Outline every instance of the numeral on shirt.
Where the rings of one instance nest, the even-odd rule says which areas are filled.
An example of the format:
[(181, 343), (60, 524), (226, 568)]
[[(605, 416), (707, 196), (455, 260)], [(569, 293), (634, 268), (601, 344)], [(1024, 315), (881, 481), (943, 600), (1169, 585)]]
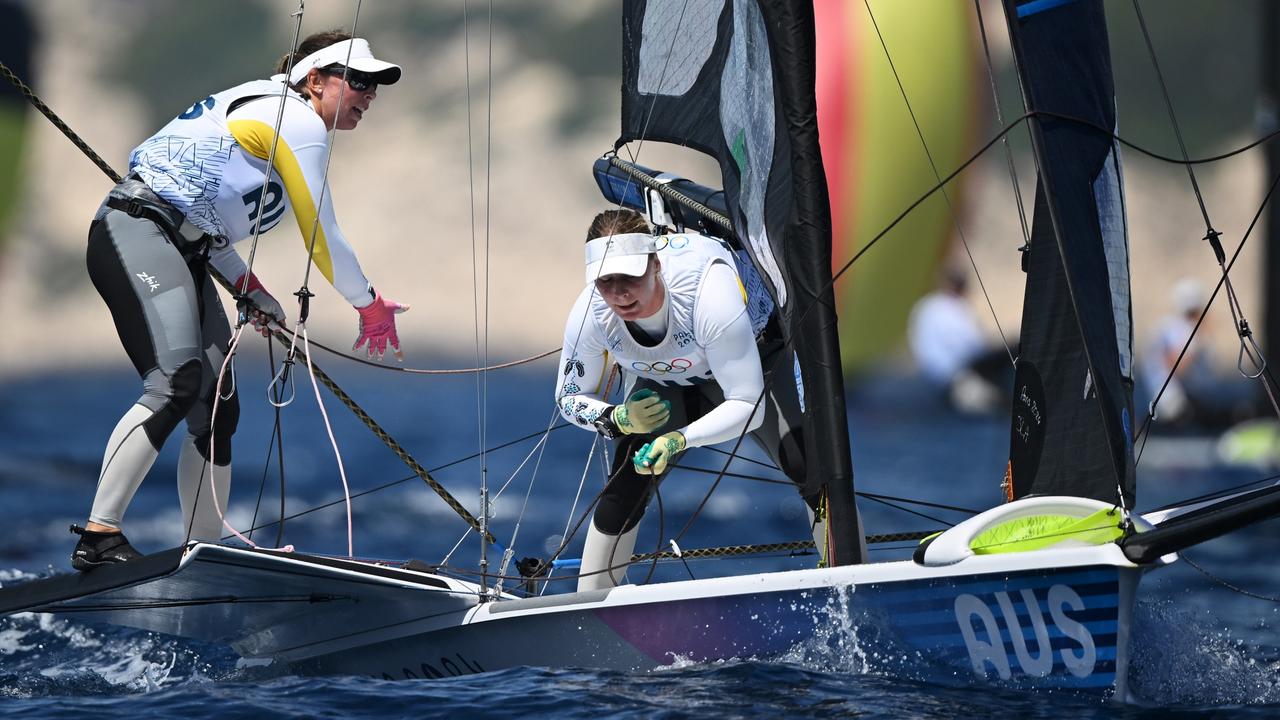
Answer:
[(187, 110), (178, 116), (182, 120), (193, 119), (200, 117), (206, 109), (212, 109), (215, 103), (214, 96), (208, 96), (206, 99), (196, 102)]
[(267, 186), (266, 202), (262, 204), (262, 188), (258, 187), (242, 196), (248, 211), (248, 215), (251, 226), (259, 212), (260, 206), (262, 214), (260, 232), (265, 232), (275, 226), (284, 214), (285, 208), (283, 192), (283, 187), (277, 182), (271, 179)]

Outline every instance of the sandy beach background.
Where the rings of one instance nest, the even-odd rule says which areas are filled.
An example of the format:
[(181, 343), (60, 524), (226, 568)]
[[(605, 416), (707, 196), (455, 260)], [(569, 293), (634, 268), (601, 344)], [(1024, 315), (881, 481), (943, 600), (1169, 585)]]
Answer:
[[(581, 241), (590, 216), (605, 206), (589, 174), (592, 161), (610, 148), (617, 133), (616, 7), (611, 0), (562, 0), (535, 4), (499, 2), (490, 56), (486, 6), (468, 3), (464, 36), (463, 4), (364, 2), (359, 19), (359, 33), (370, 37), (377, 53), (404, 65), (404, 81), (383, 89), (359, 129), (336, 138), (330, 180), (341, 222), (371, 280), (386, 296), (414, 306), (398, 323), (410, 367), (431, 367), (473, 359), (486, 341), (492, 363), (533, 355), (559, 346), (565, 313), (581, 286)], [(163, 2), (49, 0), (29, 4), (41, 33), (32, 87), (62, 118), (118, 170), (132, 148), (191, 100), (266, 71), (292, 39), (294, 2), (245, 0), (218, 8)], [(0, 377), (41, 369), (126, 363), (107, 312), (85, 275), (83, 249), (88, 220), (111, 183), (42, 117), (32, 113), (27, 134), (25, 189), (0, 255)], [(1217, 274), (1185, 171), (1127, 154), (1125, 172), (1132, 248), (1134, 311), (1140, 350), (1159, 316), (1169, 311), (1169, 288), (1180, 276), (1196, 276), (1210, 289)], [(990, 152), (966, 177), (959, 219), (996, 312), (977, 291), (970, 300), (994, 338), (997, 324), (1016, 335), (1024, 285), (1016, 250), (1022, 239), (1003, 154)], [(1263, 195), (1263, 157), (1257, 152), (1196, 170), (1212, 216), (1230, 252), (1238, 244)], [(283, 299), (300, 286), (304, 269), (302, 246), (289, 221), (261, 239), (254, 268), (270, 289)], [(311, 337), (347, 348), (355, 337), (356, 313), (315, 273)], [(1256, 328), (1263, 322), (1258, 273), (1261, 236), (1247, 246), (1232, 277)], [(651, 143), (640, 149), (640, 161), (714, 183), (710, 163)], [(309, 0), (302, 32), (352, 24), (354, 2)], [(230, 25), (201, 29), (211, 12), (253, 12), (255, 46), (230, 36)], [(1226, 306), (1217, 304), (1208, 327), (1222, 363), (1234, 363), (1235, 345)], [(1191, 154), (1206, 154), (1256, 137), (1256, 128), (1237, 124), (1231, 133), (1194, 146)], [(146, 50), (163, 30), (189, 51), (159, 57)], [(1167, 128), (1155, 137), (1137, 137), (1169, 153), (1177, 149)], [(1033, 174), (1025, 155), (1019, 156), (1024, 197), (1033, 197)], [(886, 349), (886, 364), (910, 363), (900, 344)], [(1243, 41), (1216, 54), (1253, 52)], [(995, 124), (987, 117), (977, 124), (984, 140)], [(1121, 130), (1132, 106), (1120, 99)]]

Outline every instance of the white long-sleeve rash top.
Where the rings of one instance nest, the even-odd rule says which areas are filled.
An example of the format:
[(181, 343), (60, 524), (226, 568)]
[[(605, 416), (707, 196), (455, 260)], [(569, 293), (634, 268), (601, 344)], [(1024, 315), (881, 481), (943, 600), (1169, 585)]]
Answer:
[[(242, 276), (246, 266), (230, 245), (253, 236), (255, 217), (261, 212), (261, 234), (281, 221), (291, 207), (305, 247), (311, 247), (314, 230), (313, 262), (324, 276), (353, 307), (366, 307), (375, 297), (356, 256), (337, 223), (331, 194), (324, 180), (329, 140), (328, 130), (309, 102), (291, 90), (283, 94), (278, 80), (259, 80), (236, 86), (197, 102), (133, 151), (129, 167), (160, 196), (182, 210), (188, 220), (208, 234), (227, 239), (213, 247), (209, 261), (230, 280)], [(262, 192), (274, 141), (273, 171)], [(282, 102), (284, 106), (277, 143), (274, 137)]]
[[(652, 348), (644, 348), (644, 358), (629, 357), (636, 344), (617, 337), (618, 331), (627, 332), (621, 322), (608, 322), (612, 311), (605, 308), (592, 283), (581, 293), (568, 317), (560, 362), (561, 376), (556, 389), (557, 405), (565, 419), (582, 428), (595, 430), (594, 423), (609, 406), (601, 396), (611, 357), (628, 374), (670, 384), (691, 386), (712, 379), (720, 385), (726, 401), (680, 430), (691, 448), (730, 440), (759, 427), (763, 420), (763, 412), (754, 408), (763, 391), (762, 368), (738, 276), (731, 266), (721, 260), (690, 269), (689, 263), (660, 251), (664, 284), (669, 295), (662, 311), (669, 313), (664, 340)], [(671, 358), (655, 362), (665, 351)], [(693, 310), (682, 318), (681, 307)], [(691, 283), (691, 271), (701, 277)]]

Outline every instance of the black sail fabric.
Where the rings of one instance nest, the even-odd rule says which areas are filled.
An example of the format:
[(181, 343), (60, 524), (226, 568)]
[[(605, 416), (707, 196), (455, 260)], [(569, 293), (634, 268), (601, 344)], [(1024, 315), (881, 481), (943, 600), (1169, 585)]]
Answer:
[(1010, 500), (1031, 495), (1073, 495), (1132, 505), (1134, 499), (1132, 333), (1127, 234), (1119, 147), (1108, 133), (1069, 118), (1077, 118), (1109, 130), (1116, 127), (1115, 100), (1108, 38), (1101, 0), (1005, 0), (1004, 5), (1027, 110), (1069, 117), (1035, 116), (1030, 122), (1039, 175), (1030, 245), (1026, 259), (1027, 279), (1019, 356), (1016, 365), (1008, 488)]
[[(746, 250), (778, 308), (780, 332), (795, 347), (804, 402), (805, 494), (825, 493), (830, 510), (829, 525), (834, 545), (828, 560), (836, 565), (859, 561), (859, 533), (853, 497), (853, 478), (831, 275), (831, 227), (829, 197), (818, 143), (815, 89), (815, 32), (812, 6), (806, 3), (777, 3), (754, 0), (701, 0), (682, 3), (627, 0), (623, 13), (622, 131), (616, 147), (635, 140), (667, 142), (692, 148), (719, 159), (726, 201), (737, 241)], [(794, 373), (782, 367), (774, 381), (790, 381)]]

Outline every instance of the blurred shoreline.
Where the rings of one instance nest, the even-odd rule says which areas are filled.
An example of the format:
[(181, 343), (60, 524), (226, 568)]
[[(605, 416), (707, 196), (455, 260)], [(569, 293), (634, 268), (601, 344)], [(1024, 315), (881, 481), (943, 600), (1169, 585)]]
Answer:
[[(613, 146), (618, 120), (597, 107), (579, 107), (586, 97), (608, 109), (616, 106), (617, 82), (567, 73), (564, 66), (523, 56), (519, 36), (501, 25), (494, 33), (492, 88), (486, 87), (485, 25), (474, 17), (469, 41), (440, 29), (431, 44), (416, 44), (397, 30), (398, 8), (377, 3), (361, 21), (381, 53), (405, 65), (405, 81), (382, 91), (361, 128), (336, 139), (330, 179), (341, 222), (369, 278), (387, 297), (414, 305), (398, 322), (409, 366), (426, 367), (437, 357), (473, 357), (487, 346), (492, 363), (535, 355), (561, 345), (564, 316), (581, 287), (579, 253), (585, 224), (604, 204), (590, 175), (592, 160)], [(127, 365), (108, 313), (86, 277), (83, 250), (88, 223), (110, 183), (53, 125), (33, 111), (28, 119), (27, 184), (0, 260), (0, 315), (6, 318), (5, 342), (0, 343), (0, 378), (54, 368)], [(152, 5), (111, 0), (89, 4), (71, 0), (32, 3), (41, 31), (36, 93), (120, 171), (130, 149), (154, 130), (135, 92), (102, 79), (104, 65), (128, 61), (126, 25), (139, 22)], [(1157, 320), (1169, 311), (1168, 289), (1179, 277), (1194, 276), (1211, 288), (1218, 278), (1184, 170), (1127, 154), (1125, 170), (1132, 262), (1136, 354), (1142, 354)], [(1024, 283), (1017, 248), (1023, 241), (1004, 154), (996, 147), (966, 173), (958, 219), (995, 313), (976, 286), (969, 301), (991, 338), (1017, 335)], [(1263, 157), (1255, 152), (1196, 171), (1229, 253), (1233, 251), (1263, 195)], [(279, 298), (301, 286), (304, 252), (289, 222), (261, 239), (253, 269)], [(313, 272), (310, 332), (315, 339), (343, 349), (354, 338), (357, 315)], [(1240, 256), (1233, 278), (1254, 327), (1261, 324), (1261, 231)], [(697, 178), (714, 178), (714, 162), (659, 143), (647, 143), (640, 162)], [(1204, 330), (1220, 366), (1232, 366), (1237, 342), (1224, 304), (1217, 303)], [(549, 4), (546, 12), (567, 23), (608, 10), (608, 2)], [(309, 3), (310, 21), (329, 26), (349, 24), (346, 3)], [(175, 57), (163, 76), (192, 96), (218, 87), (185, 87), (184, 77), (204, 60)], [(902, 346), (888, 350), (880, 365), (897, 370), (910, 363)], [(276, 36), (292, 32), (278, 6), (258, 3), (273, 12)], [(1034, 173), (1019, 171), (1023, 198), (1034, 197)], [(955, 242), (948, 258), (966, 265), (965, 249)], [(253, 67), (274, 61), (273, 52), (254, 52)], [(240, 74), (223, 77), (221, 87), (246, 79)], [(990, 118), (981, 121), (978, 136), (990, 133)], [(575, 62), (591, 62), (591, 46)], [(566, 116), (578, 125), (566, 133)]]

